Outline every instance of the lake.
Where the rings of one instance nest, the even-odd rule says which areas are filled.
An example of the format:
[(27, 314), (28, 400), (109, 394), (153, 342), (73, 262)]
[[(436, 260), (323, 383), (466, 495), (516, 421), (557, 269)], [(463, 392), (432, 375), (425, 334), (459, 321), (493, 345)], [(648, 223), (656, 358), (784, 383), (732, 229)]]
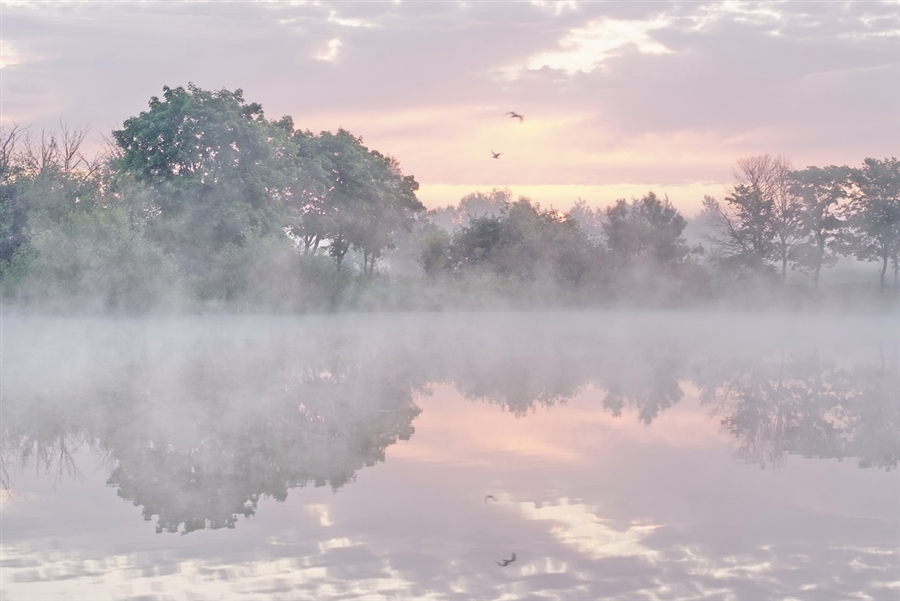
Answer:
[(899, 599), (900, 595), (900, 323), (898, 315), (611, 311), (280, 316), (217, 315), (138, 318), (3, 316), (0, 367), (2, 476), (0, 594), (3, 599), (461, 599)]

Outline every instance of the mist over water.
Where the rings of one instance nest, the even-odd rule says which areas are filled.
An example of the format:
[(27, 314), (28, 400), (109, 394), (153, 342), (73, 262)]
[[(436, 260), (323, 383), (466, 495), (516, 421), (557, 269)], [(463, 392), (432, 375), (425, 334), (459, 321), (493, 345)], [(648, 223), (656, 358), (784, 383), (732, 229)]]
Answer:
[(355, 314), (308, 316), (219, 315), (130, 318), (4, 315), (1, 327), (3, 598), (361, 598), (548, 598), (890, 598), (900, 584), (897, 462), (900, 458), (900, 334), (896, 315), (664, 312), (544, 312), (521, 313)]

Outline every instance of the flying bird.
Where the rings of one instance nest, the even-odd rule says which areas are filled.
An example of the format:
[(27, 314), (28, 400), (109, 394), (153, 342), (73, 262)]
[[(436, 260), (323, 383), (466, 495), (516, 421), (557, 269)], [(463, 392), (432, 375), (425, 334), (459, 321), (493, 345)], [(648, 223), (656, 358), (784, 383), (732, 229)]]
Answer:
[(500, 561), (496, 562), (499, 566), (504, 567), (513, 562), (516, 560), (516, 554), (512, 552), (511, 558), (507, 560), (508, 559), (503, 559)]
[(492, 157), (492, 158), (497, 159), (503, 154), (502, 152), (500, 153), (495, 152), (492, 150), (491, 149)]
[(496, 501), (498, 499), (492, 495), (489, 494), (484, 497), (484, 502), (485, 504), (490, 500)]
[(524, 120), (524, 116), (523, 116), (519, 114), (514, 111), (510, 111), (510, 112), (504, 114), (510, 116), (510, 118), (515, 118), (519, 119), (520, 123), (521, 124)]

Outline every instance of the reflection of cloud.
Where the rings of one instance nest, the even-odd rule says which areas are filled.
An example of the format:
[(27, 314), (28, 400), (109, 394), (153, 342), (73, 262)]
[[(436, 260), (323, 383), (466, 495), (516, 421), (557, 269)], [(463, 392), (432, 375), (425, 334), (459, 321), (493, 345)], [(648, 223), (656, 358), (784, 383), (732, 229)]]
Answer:
[(9, 502), (13, 495), (12, 491), (4, 487), (0, 487), (0, 512), (4, 509), (9, 506)]
[[(812, 556), (790, 546), (758, 547), (743, 555), (716, 556), (696, 547), (672, 547), (661, 552), (662, 561), (649, 564), (617, 563), (614, 571), (602, 571), (571, 561), (538, 558), (520, 567), (523, 579), (514, 590), (491, 586), (491, 581), (452, 571), (424, 574), (393, 568), (385, 557), (365, 552), (365, 547), (356, 547), (352, 568), (345, 566), (348, 548), (335, 548), (316, 555), (272, 556), (245, 561), (234, 561), (221, 558), (181, 559), (169, 552), (149, 551), (101, 555), (85, 548), (78, 551), (39, 551), (23, 546), (4, 546), (4, 591), (12, 598), (77, 598), (110, 599), (132, 598), (323, 599), (471, 598), (486, 599), (538, 597), (527, 593), (543, 593), (540, 598), (728, 598), (757, 599), (790, 597), (789, 591), (813, 593), (817, 599), (894, 597), (900, 585), (896, 577), (896, 550), (843, 547), (820, 550)], [(551, 591), (540, 585), (552, 583), (556, 597), (547, 596)], [(818, 564), (828, 571), (809, 570)], [(161, 591), (178, 591), (178, 595), (161, 594)]]
[(330, 515), (330, 511), (328, 506), (324, 504), (312, 504), (305, 506), (309, 514), (316, 518), (321, 526), (325, 527), (333, 525), (333, 522)]
[(319, 543), (319, 551), (323, 553), (333, 549), (340, 549), (353, 547), (359, 545), (348, 538), (344, 537), (342, 538), (336, 538), (323, 541)]
[(632, 524), (626, 530), (616, 530), (596, 515), (590, 506), (579, 503), (571, 503), (563, 497), (558, 505), (544, 505), (540, 507), (531, 502), (524, 502), (519, 504), (520, 511), (524, 517), (534, 520), (543, 520), (555, 522), (552, 532), (563, 543), (594, 559), (637, 556), (653, 559), (658, 553), (640, 543), (661, 526)]

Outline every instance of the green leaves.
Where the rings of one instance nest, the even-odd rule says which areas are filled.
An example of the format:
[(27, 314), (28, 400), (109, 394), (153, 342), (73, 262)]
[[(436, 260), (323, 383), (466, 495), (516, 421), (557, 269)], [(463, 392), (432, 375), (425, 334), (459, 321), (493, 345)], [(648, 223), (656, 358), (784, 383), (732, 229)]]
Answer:
[(340, 128), (337, 133), (323, 132), (316, 137), (306, 132), (294, 134), (298, 143), (300, 162), (293, 198), (297, 219), (291, 230), (302, 239), (307, 252), (327, 240), (328, 252), (340, 267), (347, 253), (353, 248), (363, 254), (364, 274), (371, 276), (375, 263), (384, 250), (393, 246), (396, 231), (410, 227), (414, 213), (424, 211), (424, 207), (415, 195), (418, 185), (414, 177), (403, 175), (396, 160), (364, 146), (361, 139)]
[(866, 158), (862, 167), (851, 171), (850, 178), (854, 186), (847, 214), (848, 223), (852, 231), (851, 250), (856, 257), (862, 260), (881, 261), (882, 267), (880, 279), (882, 289), (885, 285), (885, 275), (889, 262), (893, 264), (894, 274), (894, 286), (898, 286), (898, 270), (900, 270), (900, 162), (895, 158), (888, 158), (881, 160)]
[(297, 149), (282, 126), (267, 122), (260, 104), (244, 102), (242, 90), (209, 92), (189, 83), (188, 89), (164, 87), (164, 98), (152, 97), (149, 110), (125, 121), (122, 129), (112, 133), (122, 152), (119, 164), (120, 170), (153, 187), (160, 219), (165, 220), (186, 212), (193, 231), (183, 233), (182, 238), (198, 239), (215, 249), (227, 244), (241, 243), (247, 231), (272, 232), (284, 225), (282, 204), (296, 164)]

